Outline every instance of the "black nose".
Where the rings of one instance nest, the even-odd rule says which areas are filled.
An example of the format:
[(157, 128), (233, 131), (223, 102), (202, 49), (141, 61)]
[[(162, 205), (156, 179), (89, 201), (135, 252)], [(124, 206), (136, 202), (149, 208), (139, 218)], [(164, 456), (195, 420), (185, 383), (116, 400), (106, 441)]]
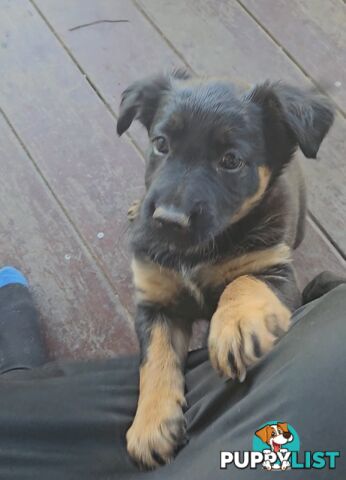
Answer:
[(155, 209), (153, 214), (153, 218), (159, 223), (163, 225), (178, 227), (182, 229), (187, 229), (190, 225), (190, 220), (189, 216), (184, 213), (173, 206), (160, 206)]
[(283, 432), (284, 439), (285, 438), (287, 439), (290, 438), (291, 434), (290, 432)]

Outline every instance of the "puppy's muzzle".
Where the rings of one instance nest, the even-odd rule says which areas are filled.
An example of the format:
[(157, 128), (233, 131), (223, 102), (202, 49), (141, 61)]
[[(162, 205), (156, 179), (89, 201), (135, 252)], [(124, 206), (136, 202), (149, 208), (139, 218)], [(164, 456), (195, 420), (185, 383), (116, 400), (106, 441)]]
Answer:
[(180, 229), (185, 230), (189, 229), (190, 225), (190, 217), (180, 210), (173, 206), (159, 206), (154, 210), (153, 217), (157, 224), (167, 227), (172, 227)]

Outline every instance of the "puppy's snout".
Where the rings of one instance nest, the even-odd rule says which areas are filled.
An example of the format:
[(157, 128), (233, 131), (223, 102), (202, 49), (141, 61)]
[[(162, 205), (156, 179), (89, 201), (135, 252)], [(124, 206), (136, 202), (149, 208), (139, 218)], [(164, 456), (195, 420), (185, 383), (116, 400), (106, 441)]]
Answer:
[(181, 229), (188, 229), (190, 226), (190, 218), (187, 214), (173, 206), (160, 206), (155, 209), (153, 215), (153, 219), (159, 224), (169, 227), (175, 227)]
[(291, 433), (289, 432), (283, 432), (283, 434), (284, 438), (289, 439), (291, 437)]

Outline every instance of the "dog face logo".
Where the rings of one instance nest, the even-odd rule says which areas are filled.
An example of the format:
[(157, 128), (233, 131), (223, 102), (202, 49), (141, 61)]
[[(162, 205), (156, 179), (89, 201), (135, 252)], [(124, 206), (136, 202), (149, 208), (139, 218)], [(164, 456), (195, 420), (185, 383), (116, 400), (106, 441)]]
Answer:
[(268, 444), (275, 453), (281, 450), (282, 446), (289, 442), (293, 441), (293, 436), (288, 427), (288, 423), (279, 423), (275, 425), (267, 425), (260, 429), (261, 430), (256, 431), (256, 435), (264, 442)]
[(220, 469), (227, 469), (230, 465), (238, 469), (262, 469), (270, 471), (279, 471), (291, 469), (307, 470), (328, 468), (326, 469), (336, 469), (336, 462), (339, 457), (341, 452), (336, 450), (310, 451), (301, 451), (300, 446), (300, 441), (298, 433), (292, 425), (285, 422), (277, 421), (269, 421), (259, 427), (260, 428), (254, 432), (252, 442), (252, 451), (245, 450), (239, 451), (234, 451), (220, 450)]
[(270, 449), (263, 449), (264, 454), (272, 452), (280, 459), (274, 464), (269, 461), (264, 461), (262, 465), (265, 470), (286, 470), (291, 468), (291, 464), (288, 460), (288, 454), (289, 450), (286, 445), (294, 441), (294, 436), (287, 423), (288, 422), (279, 422), (275, 423), (270, 423), (265, 425), (255, 432), (255, 435), (264, 443), (270, 447)]

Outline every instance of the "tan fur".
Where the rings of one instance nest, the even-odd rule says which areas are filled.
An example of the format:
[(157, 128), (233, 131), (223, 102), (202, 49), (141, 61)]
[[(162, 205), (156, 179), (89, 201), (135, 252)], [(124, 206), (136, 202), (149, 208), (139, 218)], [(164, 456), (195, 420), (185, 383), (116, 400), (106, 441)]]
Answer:
[(234, 215), (232, 219), (231, 223), (235, 223), (245, 216), (260, 200), (265, 192), (269, 182), (271, 174), (269, 168), (265, 166), (261, 166), (258, 168), (259, 182), (258, 188), (255, 194), (245, 200), (241, 207)]
[[(220, 373), (228, 377), (238, 377), (243, 380), (246, 374), (246, 367), (257, 361), (253, 347), (252, 334), (255, 334), (259, 342), (262, 354), (268, 352), (272, 347), (277, 338), (273, 334), (273, 323), (283, 331), (287, 331), (289, 327), (291, 314), (288, 309), (264, 282), (252, 276), (247, 275), (239, 277), (227, 286), (220, 298), (217, 309), (212, 318), (209, 339), (209, 353), (212, 364)], [(235, 373), (229, 361), (229, 351), (233, 354), (237, 369)]]
[(251, 252), (232, 259), (228, 261), (213, 265), (205, 265), (198, 270), (198, 282), (201, 287), (216, 286), (222, 285), (229, 282), (242, 275), (249, 274), (254, 274), (264, 270), (265, 269), (278, 264), (289, 263), (291, 260), (291, 255), (289, 247), (284, 244), (279, 244), (275, 246), (264, 250)]
[(136, 300), (139, 302), (149, 302), (158, 303), (164, 306), (174, 301), (183, 287), (181, 279), (178, 274), (171, 270), (162, 267), (149, 261), (144, 261), (134, 258), (132, 262), (132, 267), (134, 283), (136, 290)]
[(279, 423), (277, 424), (278, 428), (282, 428), (280, 429), (284, 432), (289, 432), (288, 426), (287, 422), (282, 422), (284, 423)]
[[(268, 444), (270, 445), (269, 441), (274, 430), (272, 426), (268, 425), (266, 425), (260, 429), (255, 432), (255, 433), (263, 442)], [(281, 430), (284, 432), (289, 432), (288, 425), (285, 421), (284, 423), (277, 423), (277, 427), (282, 429)]]
[(181, 363), (186, 354), (188, 341), (181, 335), (175, 338), (175, 348), (173, 348), (171, 337), (172, 333), (165, 324), (154, 324), (152, 330), (146, 360), (140, 371), (140, 394), (135, 418), (132, 425), (127, 433), (127, 447), (131, 457), (148, 467), (156, 467), (157, 463), (152, 455), (153, 450), (168, 462), (173, 454), (175, 446), (174, 437), (175, 430), (183, 418), (182, 407), (185, 403), (184, 392), (184, 379), (181, 367)]
[(267, 425), (256, 431), (255, 433), (264, 443), (268, 443), (272, 433), (273, 429), (271, 426)]
[(175, 302), (184, 288), (190, 292), (202, 307), (204, 300), (202, 289), (209, 287), (217, 287), (228, 283), (240, 276), (245, 275), (254, 274), (275, 265), (290, 262), (290, 249), (284, 244), (280, 244), (262, 251), (251, 252), (222, 263), (213, 265), (204, 265), (190, 272), (188, 271), (180, 273), (167, 269), (149, 261), (140, 260), (135, 258), (132, 262), (132, 268), (137, 302), (149, 302), (156, 303), (166, 306)]
[(138, 217), (139, 212), (142, 200), (135, 200), (131, 205), (128, 210), (127, 214), (128, 220), (132, 222), (133, 221)]

